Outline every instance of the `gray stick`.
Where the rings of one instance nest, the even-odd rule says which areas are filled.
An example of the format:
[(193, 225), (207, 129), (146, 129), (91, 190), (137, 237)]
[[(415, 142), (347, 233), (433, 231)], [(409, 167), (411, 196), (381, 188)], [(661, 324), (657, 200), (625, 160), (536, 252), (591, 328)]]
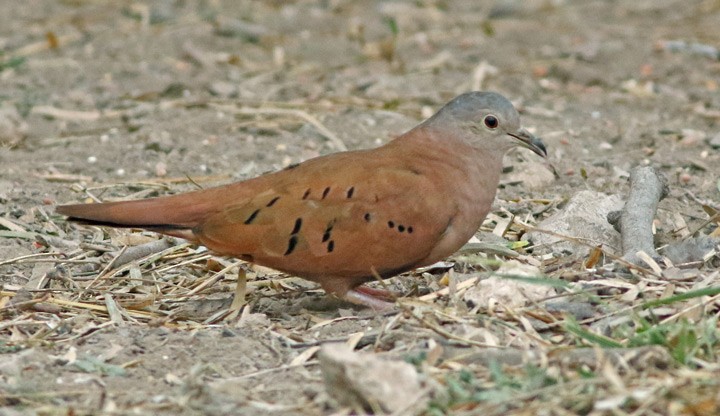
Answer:
[(669, 189), (666, 178), (656, 169), (652, 167), (634, 167), (630, 174), (630, 190), (625, 206), (621, 211), (615, 211), (608, 214), (608, 220), (621, 235), (623, 258), (632, 264), (640, 265), (644, 263), (635, 253), (643, 251), (653, 258), (659, 258), (654, 246), (652, 230), (652, 223), (660, 200), (667, 196)]

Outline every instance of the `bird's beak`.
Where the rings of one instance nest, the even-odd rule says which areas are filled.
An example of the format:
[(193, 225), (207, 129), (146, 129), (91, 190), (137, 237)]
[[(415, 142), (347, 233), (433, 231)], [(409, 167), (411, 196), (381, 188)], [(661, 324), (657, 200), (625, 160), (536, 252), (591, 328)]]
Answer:
[(508, 133), (509, 135), (518, 140), (520, 146), (527, 148), (531, 150), (542, 157), (547, 157), (547, 151), (545, 145), (540, 138), (536, 137), (526, 130), (521, 128), (517, 132), (513, 133)]

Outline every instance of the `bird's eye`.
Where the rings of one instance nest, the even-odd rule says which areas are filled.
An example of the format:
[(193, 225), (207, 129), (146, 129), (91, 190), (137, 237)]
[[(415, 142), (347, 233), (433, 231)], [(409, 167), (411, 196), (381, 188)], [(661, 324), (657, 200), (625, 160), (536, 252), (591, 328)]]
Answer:
[(484, 123), (488, 128), (493, 129), (497, 128), (499, 123), (497, 118), (493, 115), (489, 115), (484, 118)]

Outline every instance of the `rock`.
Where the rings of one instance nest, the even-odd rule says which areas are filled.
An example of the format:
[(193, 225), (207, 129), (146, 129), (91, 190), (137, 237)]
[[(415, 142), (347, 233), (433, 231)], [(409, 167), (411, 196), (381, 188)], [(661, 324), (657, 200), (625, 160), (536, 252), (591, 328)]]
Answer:
[(49, 364), (49, 359), (47, 354), (35, 348), (31, 348), (14, 353), (3, 354), (3, 358), (0, 361), (0, 375), (2, 375), (3, 381), (9, 385), (13, 385), (22, 384), (23, 380), (43, 373)]
[(707, 236), (701, 236), (670, 244), (665, 249), (664, 255), (675, 265), (681, 265), (687, 263), (706, 261), (706, 256), (712, 256), (716, 249), (716, 246), (720, 246), (720, 239), (714, 238)]
[(703, 130), (687, 129), (681, 129), (681, 138), (679, 142), (681, 145), (689, 147), (695, 146), (700, 144), (707, 138), (707, 134)]
[(354, 352), (346, 344), (324, 344), (319, 354), (320, 367), (328, 394), (344, 406), (349, 406), (356, 410), (364, 410), (370, 412), (414, 414), (408, 410), (414, 407), (418, 410), (423, 407), (427, 397), (421, 394), (422, 386), (415, 368), (411, 364), (401, 361), (393, 361), (380, 358), (372, 354), (362, 354)]
[(15, 107), (6, 103), (0, 107), (0, 145), (8, 145), (13, 146), (18, 144), (27, 136), (28, 130), (28, 125), (20, 115)]
[(524, 186), (530, 189), (541, 189), (553, 183), (555, 179), (553, 172), (543, 163), (539, 162), (526, 162), (524, 163), (519, 163), (514, 165), (513, 171), (507, 174), (503, 180), (503, 183), (509, 183), (522, 182)]
[(583, 320), (595, 316), (596, 310), (590, 302), (561, 300), (559, 301), (554, 301), (545, 303), (544, 306), (548, 311), (553, 312), (567, 313), (577, 320)]
[(718, 133), (711, 137), (707, 140), (709, 145), (713, 148), (716, 149), (720, 149), (720, 133)]
[(579, 244), (557, 236), (537, 231), (531, 231), (525, 235), (536, 246), (546, 246), (551, 252), (568, 252), (583, 256), (587, 255), (592, 246), (603, 244), (606, 248), (613, 247), (620, 247), (620, 234), (607, 222), (607, 214), (612, 211), (622, 210), (624, 203), (618, 195), (607, 195), (593, 191), (585, 190), (579, 192), (572, 197), (561, 211), (538, 224), (537, 228), (555, 233), (580, 239), (589, 245)]
[(497, 304), (510, 308), (522, 307), (532, 302), (538, 301), (553, 295), (556, 293), (552, 287), (540, 284), (536, 284), (504, 277), (502, 275), (513, 277), (526, 277), (531, 278), (541, 276), (541, 271), (537, 267), (512, 260), (505, 263), (497, 270), (496, 274), (486, 279), (479, 281), (478, 284), (468, 289), (463, 296), (463, 300), (470, 303), (491, 309)]
[(259, 331), (272, 326), (273, 324), (266, 314), (262, 313), (249, 313), (251, 314), (244, 315), (238, 320), (235, 326), (236, 328), (240, 328), (255, 329)]
[[(17, 197), (17, 195), (21, 190), (17, 183), (8, 180), (0, 179), (0, 204), (5, 204), (14, 197)], [(5, 210), (0, 210), (4, 214), (6, 213)], [(0, 159), (2, 159), (2, 155), (0, 155)], [(1, 139), (0, 142), (1, 145)]]
[(221, 81), (217, 81), (212, 83), (209, 87), (209, 92), (214, 95), (219, 97), (226, 98), (232, 98), (237, 97), (238, 93), (238, 86), (234, 83)]

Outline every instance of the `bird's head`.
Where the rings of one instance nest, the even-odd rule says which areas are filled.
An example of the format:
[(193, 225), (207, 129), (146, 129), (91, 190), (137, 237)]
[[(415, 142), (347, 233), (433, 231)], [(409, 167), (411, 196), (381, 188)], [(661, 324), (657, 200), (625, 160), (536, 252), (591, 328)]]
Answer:
[(519, 146), (527, 148), (543, 157), (547, 156), (546, 148), (542, 140), (521, 127), (519, 114), (510, 101), (501, 95), (493, 92), (469, 92), (458, 96), (448, 103), (426, 122), (431, 125), (436, 125), (440, 127), (449, 125), (459, 130), (462, 137), (475, 147), (487, 151), (493, 151), (502, 154), (514, 147)]

